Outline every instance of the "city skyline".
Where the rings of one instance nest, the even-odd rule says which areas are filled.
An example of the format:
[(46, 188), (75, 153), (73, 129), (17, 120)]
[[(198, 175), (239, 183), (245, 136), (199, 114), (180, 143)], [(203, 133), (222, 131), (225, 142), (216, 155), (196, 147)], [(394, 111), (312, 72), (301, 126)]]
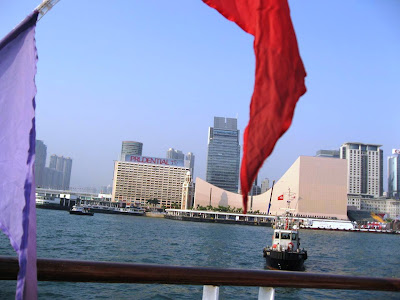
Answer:
[(49, 160), (48, 167), (46, 167), (47, 155), (47, 145), (41, 140), (36, 140), (36, 145), (35, 149), (36, 153), (35, 166), (35, 181), (36, 187), (56, 189), (63, 190), (67, 190), (70, 188), (70, 184), (72, 168), (72, 159), (69, 157), (60, 156), (53, 154), (49, 156)]
[[(163, 157), (172, 144), (177, 149), (187, 149), (196, 154), (196, 177), (206, 178), (207, 129), (214, 116), (221, 115), (238, 119), (238, 128), (242, 133), (248, 121), (248, 113), (254, 78), (254, 57), (251, 37), (199, 1), (162, 3), (121, 1), (121, 6), (109, 8), (103, 0), (95, 6), (90, 3), (79, 3), (80, 10), (74, 9), (75, 1), (61, 1), (38, 23), (36, 36), (39, 59), (36, 81), (38, 91), (36, 116), (37, 138), (46, 141), (48, 153), (61, 153), (75, 159), (71, 179), (71, 187), (111, 185), (114, 160), (118, 159), (121, 152), (121, 141), (130, 140), (142, 141), (147, 156)], [(397, 1), (365, 1), (358, 3), (339, 1), (310, 1), (303, 3), (289, 1), (290, 8), (302, 58), (308, 75), (306, 79), (307, 93), (299, 100), (290, 129), (278, 142), (274, 151), (259, 173), (259, 178), (279, 179), (297, 157), (301, 155), (314, 156), (318, 149), (338, 149), (346, 140), (382, 145), (384, 161), (384, 191), (387, 191), (387, 159), (393, 149), (399, 148), (399, 134), (393, 127), (399, 105), (397, 83), (400, 73), (400, 45), (398, 12), (400, 7)], [(37, 5), (35, 0), (1, 3), (0, 35), (4, 36)], [(107, 18), (108, 22), (100, 22), (100, 18)], [(98, 50), (99, 43), (105, 46)]]

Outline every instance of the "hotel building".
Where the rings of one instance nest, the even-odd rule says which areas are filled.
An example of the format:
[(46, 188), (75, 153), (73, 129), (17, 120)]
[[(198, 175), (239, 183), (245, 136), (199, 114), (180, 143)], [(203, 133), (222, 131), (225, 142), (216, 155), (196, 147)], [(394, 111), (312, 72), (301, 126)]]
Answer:
[(115, 161), (112, 195), (112, 201), (123, 201), (129, 203), (137, 203), (143, 205), (147, 205), (147, 200), (156, 198), (160, 201), (159, 205), (167, 208), (171, 208), (173, 204), (181, 206), (183, 186), (184, 181), (189, 169), (184, 167), (183, 160), (149, 157), (134, 155), (127, 155), (124, 161)]
[(239, 130), (237, 130), (237, 119), (220, 117), (214, 117), (214, 127), (209, 127), (208, 140), (207, 168), (206, 175), (206, 181), (211, 184), (231, 192), (238, 192), (240, 155), (239, 134)]
[(347, 159), (347, 185), (349, 197), (352, 195), (371, 195), (375, 197), (383, 196), (383, 152), (380, 145), (356, 143), (352, 142), (343, 144), (340, 149), (340, 159)]

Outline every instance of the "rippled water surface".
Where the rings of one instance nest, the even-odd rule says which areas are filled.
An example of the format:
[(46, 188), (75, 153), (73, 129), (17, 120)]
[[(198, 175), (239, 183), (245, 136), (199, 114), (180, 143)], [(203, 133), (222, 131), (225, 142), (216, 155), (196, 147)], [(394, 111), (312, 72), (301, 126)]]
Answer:
[[(262, 250), (264, 246), (271, 243), (272, 228), (219, 224), (187, 222), (153, 218), (98, 214), (93, 217), (70, 215), (65, 211), (44, 210), (37, 209), (38, 257), (51, 258), (122, 262), (167, 264), (186, 266), (201, 266), (263, 270), (265, 266)], [(390, 277), (400, 278), (400, 236), (382, 234), (310, 231), (305, 230), (301, 232), (302, 246), (308, 250), (309, 259), (305, 262), (306, 272), (363, 276)], [(202, 286), (125, 284), (67, 283), (39, 282), (39, 299), (202, 299)], [(278, 288), (275, 299), (400, 299), (400, 293), (299, 289), (288, 289)], [(220, 299), (257, 299), (258, 287), (220, 287)], [(2, 281), (0, 285), (0, 299), (14, 299), (16, 281)], [(0, 235), (0, 255), (15, 255), (6, 237)]]

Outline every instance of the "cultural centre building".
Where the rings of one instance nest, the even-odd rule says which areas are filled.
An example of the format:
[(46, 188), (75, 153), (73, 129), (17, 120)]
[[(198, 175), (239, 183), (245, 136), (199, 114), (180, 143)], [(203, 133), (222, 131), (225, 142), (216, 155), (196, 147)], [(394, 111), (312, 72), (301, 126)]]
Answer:
[[(288, 204), (287, 200), (290, 200), (290, 208), (293, 209), (293, 214), (300, 217), (323, 218), (332, 218), (347, 220), (347, 162), (344, 160), (333, 158), (300, 156), (279, 180), (274, 184), (269, 215), (281, 215)], [(236, 208), (242, 208), (242, 195), (224, 190), (212, 185), (197, 177), (196, 184), (194, 204), (193, 208), (196, 209), (197, 205), (206, 206), (210, 205), (214, 207), (223, 206), (228, 206)], [(262, 213), (267, 213), (271, 194), (271, 188), (265, 193), (248, 198), (248, 211), (259, 211)]]

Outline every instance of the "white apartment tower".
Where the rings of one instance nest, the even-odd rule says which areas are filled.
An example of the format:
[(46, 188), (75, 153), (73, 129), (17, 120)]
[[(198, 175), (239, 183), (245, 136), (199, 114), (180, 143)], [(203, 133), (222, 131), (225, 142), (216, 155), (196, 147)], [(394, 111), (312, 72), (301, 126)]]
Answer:
[(269, 188), (269, 180), (270, 179), (266, 178), (261, 182), (261, 194), (266, 192)]
[(186, 156), (185, 157), (184, 166), (188, 168), (189, 168), (190, 171), (193, 179), (194, 176), (194, 168), (195, 156), (192, 152), (188, 152)]
[(184, 160), (184, 153), (180, 150), (176, 150), (173, 148), (169, 148), (168, 152), (167, 150), (166, 158), (171, 159), (175, 159)]
[(348, 194), (357, 195), (371, 195), (375, 197), (383, 196), (383, 150), (381, 149), (382, 145), (357, 143), (353, 142), (349, 142), (342, 145), (340, 149), (340, 158), (347, 160), (347, 183)]

